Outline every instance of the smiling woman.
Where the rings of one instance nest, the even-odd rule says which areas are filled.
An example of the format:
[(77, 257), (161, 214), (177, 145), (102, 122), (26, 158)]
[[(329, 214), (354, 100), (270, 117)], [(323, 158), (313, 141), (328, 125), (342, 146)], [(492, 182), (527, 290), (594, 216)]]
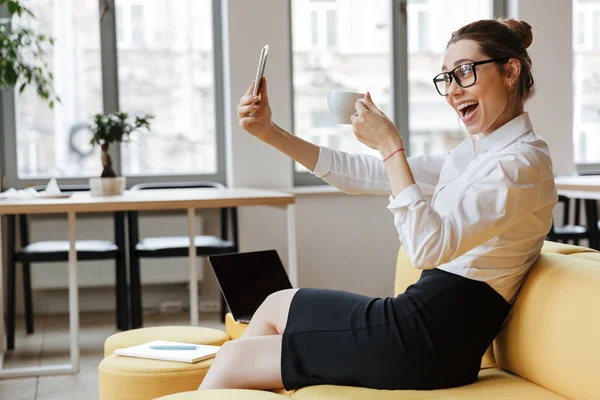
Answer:
[[(553, 207), (558, 202), (548, 145), (535, 133), (528, 115), (523, 112), (523, 101), (531, 96), (533, 83), (526, 47), (532, 42), (529, 24), (512, 20), (484, 20), (468, 24), (452, 35), (444, 56), (443, 73), (434, 80), (471, 135), (450, 152), (407, 158), (400, 132), (373, 99), (369, 91), (355, 105), (356, 113), (351, 116), (354, 138), (378, 152), (381, 158), (362, 154), (352, 154), (309, 143), (275, 124), (264, 77), (260, 87), (260, 97), (253, 96), (253, 82), (237, 106), (239, 124), (250, 134), (293, 158), (326, 182), (349, 194), (391, 194), (387, 208), (392, 212), (398, 236), (413, 266), (423, 271), (418, 282), (394, 298), (374, 298), (341, 291), (305, 288), (277, 292), (268, 297), (256, 312), (242, 338), (231, 342), (219, 352), (200, 389), (229, 388), (292, 389), (321, 384), (346, 385), (385, 389), (440, 389), (476, 382), (482, 356), (502, 326), (527, 272), (538, 258), (545, 238), (550, 229)], [(423, 190), (434, 188), (432, 201), (426, 199)]]
[(434, 78), (434, 83), (440, 95), (445, 96), (448, 104), (454, 108), (470, 133), (480, 133), (485, 136), (519, 115), (523, 113), (523, 103), (534, 94), (534, 81), (531, 71), (532, 63), (526, 49), (531, 45), (533, 38), (530, 24), (512, 19), (504, 20), (481, 20), (465, 26), (453, 33), (448, 45), (441, 73)]

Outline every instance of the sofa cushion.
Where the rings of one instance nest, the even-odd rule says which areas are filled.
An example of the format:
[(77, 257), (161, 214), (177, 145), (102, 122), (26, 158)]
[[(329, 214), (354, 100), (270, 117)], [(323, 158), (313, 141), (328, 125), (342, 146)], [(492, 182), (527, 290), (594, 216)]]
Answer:
[(568, 255), (571, 254), (575, 254), (593, 252), (597, 252), (596, 250), (589, 248), (567, 244), (559, 243), (557, 242), (545, 241), (542, 249), (542, 253), (556, 253)]
[(196, 390), (203, 380), (209, 368), (212, 364), (213, 358), (195, 363), (184, 363), (180, 362), (117, 356), (113, 354), (103, 359), (98, 367), (99, 385), (99, 400), (125, 399), (130, 400), (141, 400), (152, 399), (170, 394), (192, 390)]
[(600, 398), (600, 384), (598, 362), (600, 355), (599, 337), (600, 329), (600, 262), (569, 255), (543, 253), (526, 278), (511, 312), (508, 322), (494, 343), (494, 352), (499, 367), (555, 392), (567, 398), (596, 399)]
[(572, 254), (572, 257), (574, 257), (588, 260), (595, 261), (600, 263), (600, 252), (585, 252), (587, 253), (582, 253)]
[(438, 399), (449, 400), (458, 399), (462, 400), (471, 399), (496, 399), (500, 400), (511, 399), (546, 400), (556, 400), (565, 398), (521, 378), (495, 368), (483, 370), (480, 372), (478, 381), (472, 384), (456, 388), (430, 391), (400, 390), (378, 390), (344, 386), (325, 385), (302, 388), (292, 394), (292, 398), (298, 400), (315, 400), (328, 399), (361, 400), (365, 399), (374, 400), (422, 400)]

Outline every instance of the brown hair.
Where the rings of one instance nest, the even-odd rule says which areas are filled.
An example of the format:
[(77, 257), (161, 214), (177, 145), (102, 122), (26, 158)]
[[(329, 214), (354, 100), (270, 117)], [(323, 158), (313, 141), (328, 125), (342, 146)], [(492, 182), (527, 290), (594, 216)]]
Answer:
[(523, 102), (533, 96), (535, 90), (534, 85), (534, 81), (531, 70), (532, 66), (532, 61), (526, 49), (530, 46), (533, 40), (532, 28), (527, 22), (510, 19), (492, 19), (476, 21), (464, 26), (457, 31), (453, 32), (451, 38), (448, 43), (447, 48), (452, 44), (460, 40), (467, 39), (477, 42), (482, 52), (491, 58), (513, 58), (518, 59), (521, 65), (521, 70), (517, 85), (517, 95)]

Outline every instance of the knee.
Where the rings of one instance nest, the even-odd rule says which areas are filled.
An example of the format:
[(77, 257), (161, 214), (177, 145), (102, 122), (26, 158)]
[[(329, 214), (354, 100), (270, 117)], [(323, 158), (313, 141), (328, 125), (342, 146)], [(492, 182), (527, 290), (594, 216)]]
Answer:
[(284, 289), (273, 293), (267, 296), (267, 297), (260, 306), (257, 312), (266, 313), (266, 315), (272, 316), (273, 314), (277, 314), (279, 310), (283, 308), (287, 311), (292, 298), (297, 289)]
[(290, 301), (297, 289), (284, 289), (273, 293), (268, 296), (263, 303), (263, 304), (267, 303), (268, 304), (280, 304), (284, 302)]
[(224, 343), (219, 349), (217, 353), (217, 358), (220, 360), (228, 360), (234, 358), (239, 351), (239, 340), (231, 340)]

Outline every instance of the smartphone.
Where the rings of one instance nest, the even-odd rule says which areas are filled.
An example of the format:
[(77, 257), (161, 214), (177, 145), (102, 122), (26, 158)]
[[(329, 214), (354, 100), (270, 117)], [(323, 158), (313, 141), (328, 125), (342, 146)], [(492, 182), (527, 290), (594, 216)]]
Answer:
[(265, 68), (267, 60), (269, 49), (269, 45), (265, 45), (261, 50), (259, 60), (258, 66), (256, 74), (255, 84), (254, 88), (253, 95), (258, 95), (260, 89), (260, 85), (261, 79), (264, 75)]

